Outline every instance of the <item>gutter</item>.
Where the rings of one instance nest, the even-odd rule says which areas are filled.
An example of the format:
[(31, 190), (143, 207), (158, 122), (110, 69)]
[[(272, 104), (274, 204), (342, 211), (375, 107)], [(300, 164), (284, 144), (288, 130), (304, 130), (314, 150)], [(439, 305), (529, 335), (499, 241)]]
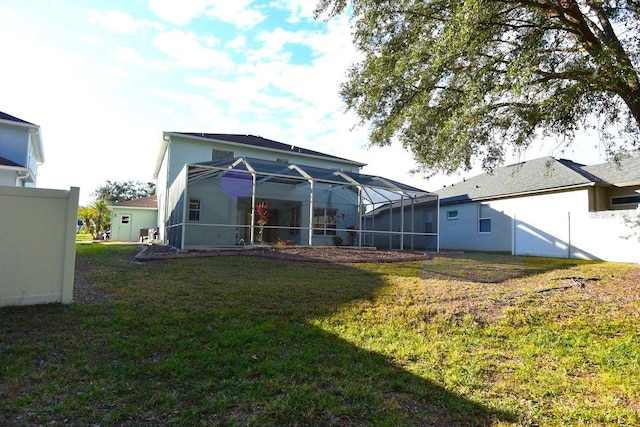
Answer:
[(16, 186), (22, 186), (17, 184), (21, 183), (19, 182), (26, 180), (28, 177), (35, 185), (36, 181), (35, 178), (29, 168), (18, 166), (10, 166), (0, 165), (0, 170), (4, 170), (15, 171), (18, 175), (16, 178)]

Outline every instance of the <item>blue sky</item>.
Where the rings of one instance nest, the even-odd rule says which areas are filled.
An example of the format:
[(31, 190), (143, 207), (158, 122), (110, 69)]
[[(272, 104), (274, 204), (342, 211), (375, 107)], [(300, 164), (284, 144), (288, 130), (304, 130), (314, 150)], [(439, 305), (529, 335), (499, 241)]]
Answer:
[[(338, 93), (349, 66), (359, 58), (352, 45), (348, 18), (342, 17), (328, 21), (313, 19), (314, 0), (183, 0), (73, 1), (4, 0), (0, 5), (0, 38), (3, 42), (0, 72), (0, 110), (42, 126), (46, 163), (40, 167), (38, 186), (49, 188), (81, 187), (81, 204), (90, 201), (90, 193), (106, 180), (150, 180), (163, 131), (253, 134), (367, 163), (364, 173), (380, 175), (431, 191), (479, 172), (427, 179), (407, 172), (415, 166), (410, 155), (397, 146), (367, 149), (366, 128), (353, 128), (358, 118), (346, 112)], [(564, 155), (586, 164), (604, 161), (587, 137)], [(558, 155), (556, 147), (549, 143), (541, 149), (534, 148), (526, 156)]]

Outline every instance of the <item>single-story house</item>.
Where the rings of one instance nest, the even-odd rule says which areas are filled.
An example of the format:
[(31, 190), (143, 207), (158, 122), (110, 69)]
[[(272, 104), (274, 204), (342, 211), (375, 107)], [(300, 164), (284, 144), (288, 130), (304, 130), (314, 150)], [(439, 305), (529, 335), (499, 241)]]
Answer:
[(630, 262), (640, 262), (640, 157), (635, 157), (589, 166), (562, 159), (545, 157), (498, 168), (491, 173), (482, 174), (436, 191), (440, 199), (440, 248), (450, 250), (507, 251), (513, 254)]
[(156, 194), (152, 196), (132, 200), (119, 202), (107, 207), (111, 212), (111, 239), (117, 241), (134, 241), (145, 240), (156, 231), (158, 207)]
[(400, 202), (410, 206), (412, 200), (430, 195), (426, 191), (387, 179), (360, 173), (363, 163), (252, 135), (164, 132), (153, 178), (157, 179), (159, 239), (179, 249), (194, 249), (264, 244), (324, 246), (338, 244), (364, 245), (367, 232), (399, 236), (396, 247), (401, 249), (406, 236), (423, 237), (427, 234), (437, 236), (437, 227), (428, 233), (421, 229), (412, 228), (408, 222), (399, 227), (386, 225), (376, 230), (367, 230), (364, 216), (384, 203)]

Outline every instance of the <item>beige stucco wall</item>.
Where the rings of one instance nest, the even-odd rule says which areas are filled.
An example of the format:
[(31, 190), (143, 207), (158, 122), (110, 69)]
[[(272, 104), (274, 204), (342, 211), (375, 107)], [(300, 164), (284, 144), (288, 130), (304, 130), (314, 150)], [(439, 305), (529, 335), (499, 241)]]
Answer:
[(2, 250), (0, 258), (0, 306), (11, 305), (22, 305), (57, 302), (67, 303), (72, 301), (75, 263), (75, 242), (79, 189), (73, 186), (69, 191), (45, 189), (13, 187), (0, 187), (0, 231)]

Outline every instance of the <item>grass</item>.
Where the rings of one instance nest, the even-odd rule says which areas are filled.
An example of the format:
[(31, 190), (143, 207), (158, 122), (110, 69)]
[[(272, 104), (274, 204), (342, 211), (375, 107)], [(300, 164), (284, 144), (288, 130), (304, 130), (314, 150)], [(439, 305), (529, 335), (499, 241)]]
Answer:
[(83, 233), (77, 233), (76, 236), (76, 243), (91, 243), (93, 239), (93, 237), (91, 234)]
[(235, 257), (172, 260), (139, 264), (130, 261), (137, 247), (95, 244), (77, 246), (77, 287), (80, 303), (0, 308), (0, 424), (151, 425), (563, 425), (640, 425), (640, 267), (634, 265), (476, 254), (435, 258), (423, 263), (331, 265)]

